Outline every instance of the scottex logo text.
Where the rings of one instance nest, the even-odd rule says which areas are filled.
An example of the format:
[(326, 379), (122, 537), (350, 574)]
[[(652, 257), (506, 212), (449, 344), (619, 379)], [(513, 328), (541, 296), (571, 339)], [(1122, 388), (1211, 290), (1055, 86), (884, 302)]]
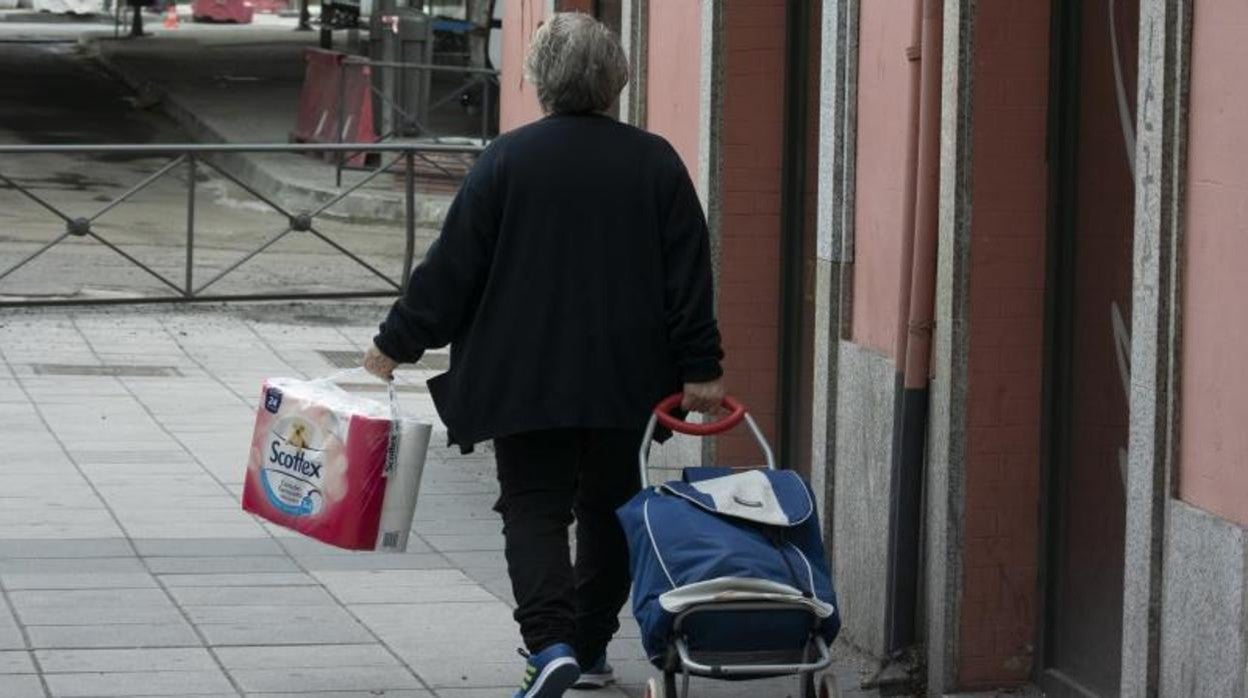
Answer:
[(322, 463), (305, 457), (302, 449), (291, 452), (280, 449), (281, 441), (276, 438), (271, 444), (271, 454), (268, 461), (283, 468), (307, 477), (320, 478), (321, 474)]

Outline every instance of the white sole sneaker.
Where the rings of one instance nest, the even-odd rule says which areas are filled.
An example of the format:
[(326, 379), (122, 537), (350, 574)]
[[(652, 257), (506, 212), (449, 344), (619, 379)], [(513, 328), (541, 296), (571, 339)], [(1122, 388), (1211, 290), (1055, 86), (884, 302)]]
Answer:
[(572, 688), (579, 690), (592, 690), (604, 688), (615, 683), (615, 678), (612, 671), (598, 673), (582, 673), (577, 682), (573, 684)]

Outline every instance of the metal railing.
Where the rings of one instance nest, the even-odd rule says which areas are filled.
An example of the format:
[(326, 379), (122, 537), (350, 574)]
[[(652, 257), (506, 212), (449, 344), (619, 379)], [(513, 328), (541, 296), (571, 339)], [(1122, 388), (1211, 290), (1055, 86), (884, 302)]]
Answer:
[[(403, 291), (413, 268), (416, 239), (416, 160), (432, 163), (429, 155), (450, 155), (475, 156), (482, 149), (477, 145), (392, 143), (350, 144), (247, 144), (39, 145), (0, 145), (0, 159), (18, 155), (129, 156), (169, 157), (169, 161), (87, 215), (76, 216), (5, 174), (0, 160), (0, 190), (9, 189), (30, 200), (64, 224), (65, 231), (13, 265), (0, 269), (0, 282), (69, 239), (91, 239), (160, 282), (172, 292), (168, 295), (115, 298), (32, 298), (19, 293), (4, 293), (15, 300), (0, 299), (0, 307), (137, 303), (331, 299), (389, 297)], [(297, 232), (311, 235), (384, 282), (384, 287), (376, 290), (329, 292), (295, 292), (224, 294), (206, 293), (216, 284), (287, 236)], [(356, 152), (363, 150), (391, 156), (356, 182), (310, 210), (293, 211), (257, 190), (214, 159), (214, 156), (233, 154)], [(243, 190), (286, 219), (287, 226), (206, 280), (195, 279), (197, 173), (202, 168), (212, 171)], [(183, 278), (173, 279), (141, 261), (102, 235), (94, 226), (101, 218), (156, 182), (183, 167), (186, 172), (185, 268)], [(318, 217), (401, 162), (404, 185), (403, 265), (400, 279), (391, 277), (317, 228)]]
[[(492, 91), (497, 88), (499, 71), (491, 69), (448, 65), (379, 61), (357, 56), (347, 56), (342, 63), (343, 74), (338, 81), (337, 109), (338, 122), (336, 131), (340, 144), (345, 132), (347, 69), (390, 71), (388, 83), (398, 86), (409, 86), (408, 71), (462, 75), (468, 77), (453, 88), (447, 95), (420, 108), (418, 114), (400, 104), (395, 95), (387, 95), (371, 78), (367, 83), (371, 94), (389, 115), (383, 122), (391, 126), (377, 136), (376, 142), (383, 143), (402, 137), (430, 138), (435, 139), (453, 137), (458, 134), (440, 133), (431, 126), (433, 112), (457, 101), (479, 89), (481, 96), (479, 121), (476, 133), (478, 141), (483, 144), (490, 139), (497, 127)], [(361, 152), (340, 151), (337, 156), (337, 176), (339, 184), (348, 160)], [(421, 98), (431, 98), (433, 89), (427, 86)], [(432, 164), (447, 176), (455, 176), (450, 171)]]

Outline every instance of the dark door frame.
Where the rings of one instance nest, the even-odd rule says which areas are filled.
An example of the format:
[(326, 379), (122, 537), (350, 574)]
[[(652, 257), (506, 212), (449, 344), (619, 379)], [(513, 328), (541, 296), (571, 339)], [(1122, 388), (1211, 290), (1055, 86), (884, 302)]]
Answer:
[(1059, 542), (1064, 540), (1062, 506), (1066, 487), (1059, 464), (1068, 459), (1071, 451), (1068, 409), (1072, 396), (1074, 312), (1075, 230), (1078, 201), (1078, 168), (1082, 18), (1079, 0), (1051, 0), (1051, 22), (1047, 151), (1048, 169), (1048, 209), (1046, 255), (1046, 300), (1045, 304), (1041, 446), (1042, 469), (1039, 548), (1039, 603), (1036, 624), (1035, 680), (1048, 695), (1085, 697), (1092, 694), (1061, 672), (1054, 670), (1053, 611), (1058, 605), (1057, 571), (1060, 564)]

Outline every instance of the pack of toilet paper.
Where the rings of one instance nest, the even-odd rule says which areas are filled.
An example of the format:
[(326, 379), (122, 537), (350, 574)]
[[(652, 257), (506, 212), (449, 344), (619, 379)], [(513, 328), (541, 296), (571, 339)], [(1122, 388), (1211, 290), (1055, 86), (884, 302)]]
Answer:
[(334, 546), (354, 550), (404, 551), (407, 546), (432, 425), (402, 417), (391, 383), (389, 405), (344, 391), (334, 381), (352, 371), (317, 380), (278, 378), (265, 380), (255, 423), (242, 499), (243, 509), (269, 521)]

